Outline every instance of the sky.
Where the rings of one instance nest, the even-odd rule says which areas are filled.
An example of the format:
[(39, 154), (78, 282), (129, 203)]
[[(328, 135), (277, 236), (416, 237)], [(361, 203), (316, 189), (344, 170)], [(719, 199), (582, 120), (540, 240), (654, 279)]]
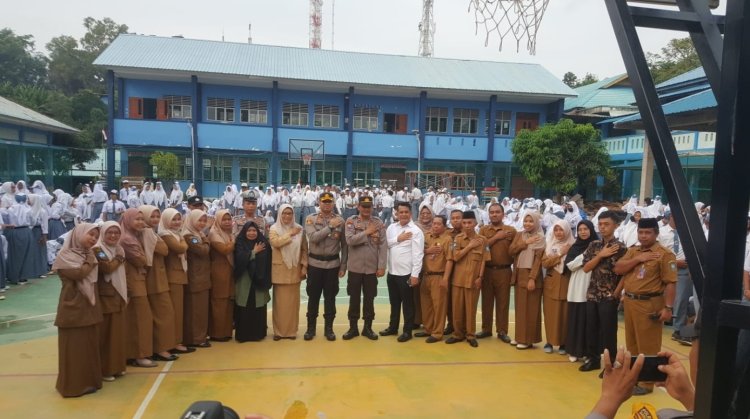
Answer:
[[(54, 37), (65, 34), (79, 38), (84, 34), (83, 19), (88, 16), (98, 19), (108, 17), (121, 24), (127, 24), (130, 32), (147, 35), (168, 36), (181, 35), (187, 38), (248, 42), (248, 24), (252, 25), (252, 42), (256, 44), (307, 47), (309, 39), (309, 0), (230, 0), (214, 1), (182, 0), (178, 2), (147, 0), (112, 1), (90, 0), (34, 0), (14, 3), (14, 8), (4, 8), (0, 18), (0, 28), (9, 27), (17, 34), (34, 35), (37, 50), (46, 53), (45, 45)], [(570, 70), (580, 78), (590, 72), (601, 79), (626, 72), (603, 0), (551, 0), (541, 23), (537, 36), (536, 56), (525, 51), (525, 43), (518, 52), (513, 38), (506, 38), (502, 51), (498, 50), (499, 38), (494, 34), (485, 47), (485, 34), (481, 26), (476, 33), (474, 12), (469, 10), (470, 0), (434, 0), (435, 36), (435, 57), (491, 61), (538, 63), (560, 79)], [(323, 0), (323, 49), (406, 55), (417, 55), (419, 43), (418, 25), (421, 19), (422, 0)], [(659, 52), (670, 39), (684, 37), (685, 33), (639, 28), (644, 51)], [(723, 13), (725, 4), (713, 13)]]

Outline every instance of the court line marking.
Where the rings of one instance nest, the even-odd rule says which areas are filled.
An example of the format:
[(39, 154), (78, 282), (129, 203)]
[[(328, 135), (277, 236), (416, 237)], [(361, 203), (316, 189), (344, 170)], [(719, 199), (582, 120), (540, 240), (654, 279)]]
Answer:
[(142, 418), (143, 414), (158, 390), (164, 378), (171, 368), (174, 361), (168, 361), (159, 374), (136, 412), (133, 417), (134, 419), (138, 419)]
[(0, 322), (0, 326), (9, 325), (18, 322), (28, 320), (55, 315), (58, 314), (55, 312), (51, 312), (53, 313), (49, 313), (38, 315), (15, 319)]

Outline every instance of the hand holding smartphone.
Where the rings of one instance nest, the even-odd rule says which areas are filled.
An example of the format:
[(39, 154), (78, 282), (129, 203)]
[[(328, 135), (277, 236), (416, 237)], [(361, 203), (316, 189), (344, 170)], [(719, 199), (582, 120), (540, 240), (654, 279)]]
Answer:
[[(650, 355), (644, 357), (644, 364), (638, 376), (638, 382), (664, 382), (667, 378), (667, 374), (660, 371), (659, 372), (658, 365), (668, 365), (668, 358), (663, 356)], [(631, 366), (635, 363), (637, 356), (631, 356)]]

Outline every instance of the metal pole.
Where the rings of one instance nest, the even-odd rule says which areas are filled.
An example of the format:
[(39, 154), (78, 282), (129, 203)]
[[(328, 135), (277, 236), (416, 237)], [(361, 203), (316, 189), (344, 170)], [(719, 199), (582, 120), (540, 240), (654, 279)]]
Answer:
[(192, 125), (190, 117), (187, 121), (187, 125), (189, 129), (191, 138), (191, 155), (192, 165), (191, 163), (192, 171), (191, 176), (193, 185), (196, 183), (196, 175), (197, 155), (197, 151), (194, 138), (193, 126)]

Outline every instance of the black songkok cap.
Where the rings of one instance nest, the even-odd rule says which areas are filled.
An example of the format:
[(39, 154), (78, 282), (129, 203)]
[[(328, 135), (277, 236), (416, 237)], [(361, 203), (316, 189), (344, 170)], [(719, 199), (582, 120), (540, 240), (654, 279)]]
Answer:
[(656, 230), (658, 232), (659, 229), (658, 222), (655, 218), (641, 218), (638, 223), (638, 227), (639, 229), (644, 228), (652, 228)]
[(476, 215), (474, 211), (464, 211), (462, 217), (462, 219), (472, 219), (476, 220)]

